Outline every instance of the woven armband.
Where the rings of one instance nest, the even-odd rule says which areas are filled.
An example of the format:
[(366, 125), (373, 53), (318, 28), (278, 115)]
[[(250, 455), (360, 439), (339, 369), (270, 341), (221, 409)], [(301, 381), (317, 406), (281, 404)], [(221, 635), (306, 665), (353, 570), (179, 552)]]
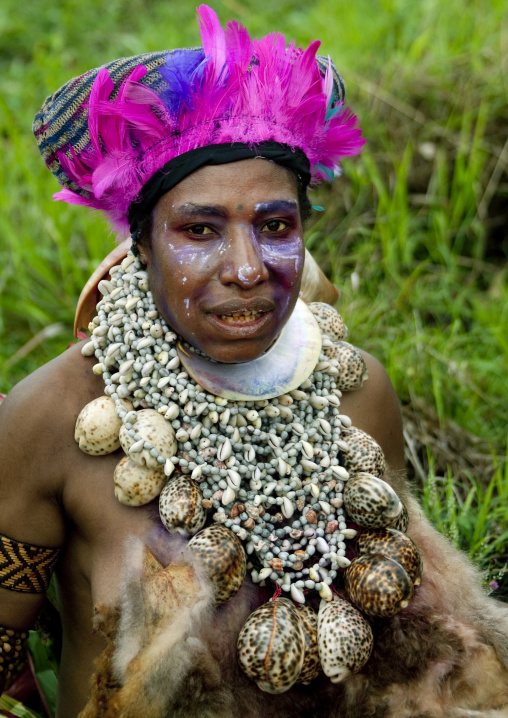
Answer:
[(8, 682), (17, 666), (20, 662), (22, 655), (23, 644), (28, 635), (28, 632), (22, 631), (18, 631), (0, 626), (0, 683), (4, 684)]
[(48, 588), (52, 572), (56, 564), (59, 555), (60, 549), (41, 547), (19, 542), (0, 534), (0, 587), (25, 593), (44, 593)]

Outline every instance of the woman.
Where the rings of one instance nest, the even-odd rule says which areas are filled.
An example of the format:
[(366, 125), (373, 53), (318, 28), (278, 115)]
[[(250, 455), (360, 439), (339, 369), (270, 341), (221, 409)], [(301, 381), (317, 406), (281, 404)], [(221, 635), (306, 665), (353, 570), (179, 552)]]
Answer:
[[(60, 548), (57, 579), (64, 635), (58, 716), (228, 716), (249, 715), (412, 716), (501, 715), (508, 702), (507, 610), (484, 597), (472, 568), (426, 523), (404, 480), (400, 414), (391, 384), (378, 362), (343, 342), (345, 330), (336, 312), (318, 303), (308, 308), (298, 299), (304, 264), (303, 224), (308, 208), (305, 191), (309, 181), (332, 177), (342, 156), (359, 152), (362, 143), (354, 116), (343, 109), (343, 84), (330, 62), (316, 57), (317, 43), (301, 52), (277, 36), (252, 42), (243, 28), (232, 23), (225, 34), (212, 10), (199, 7), (203, 48), (127, 58), (73, 80), (49, 99), (33, 125), (42, 155), (64, 187), (56, 198), (104, 210), (116, 229), (131, 233), (134, 249), (98, 284), (102, 297), (89, 328), (93, 339), (55, 359), (19, 385), (2, 406), (3, 501), (0, 510), (5, 559), (1, 615), (9, 654), (38, 612), (50, 570)], [(98, 632), (90, 636), (93, 609)], [(99, 657), (90, 687), (92, 661)]]

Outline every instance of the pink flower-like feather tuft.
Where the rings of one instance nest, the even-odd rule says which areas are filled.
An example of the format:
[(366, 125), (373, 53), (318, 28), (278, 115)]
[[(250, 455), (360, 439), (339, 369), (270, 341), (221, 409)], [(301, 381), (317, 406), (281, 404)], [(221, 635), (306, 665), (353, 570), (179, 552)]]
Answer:
[(315, 60), (320, 41), (314, 41), (304, 51), (291, 43), (287, 45), (283, 35), (274, 33), (253, 41), (244, 27), (233, 21), (223, 30), (214, 11), (202, 4), (197, 11), (204, 53), (187, 59), (180, 50), (161, 72), (161, 76), (172, 84), (160, 96), (139, 82), (148, 71), (140, 64), (122, 85), (115, 99), (111, 99), (114, 85), (106, 69), (100, 70), (93, 84), (88, 105), (89, 146), (78, 156), (72, 147), (67, 153), (60, 152), (59, 159), (66, 174), (81, 189), (88, 193), (87, 197), (65, 189), (54, 195), (55, 199), (99, 209), (106, 213), (116, 229), (127, 234), (129, 229), (127, 218), (129, 207), (150, 177), (170, 160), (190, 150), (207, 145), (228, 142), (245, 142), (252, 144), (272, 140), (303, 150), (311, 165), (312, 182), (327, 179), (340, 169), (340, 158), (359, 153), (364, 143), (355, 115), (341, 106), (332, 108), (333, 78), (331, 62), (323, 78)]

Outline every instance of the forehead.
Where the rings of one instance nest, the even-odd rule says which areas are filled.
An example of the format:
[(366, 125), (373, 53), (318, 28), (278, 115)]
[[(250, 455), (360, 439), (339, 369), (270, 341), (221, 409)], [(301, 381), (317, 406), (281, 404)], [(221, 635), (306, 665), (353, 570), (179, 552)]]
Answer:
[(271, 161), (259, 157), (221, 165), (208, 165), (197, 170), (160, 198), (154, 210), (154, 220), (168, 213), (178, 211), (178, 208), (190, 203), (209, 206), (220, 205), (232, 210), (239, 206), (254, 209), (256, 205), (277, 200), (297, 201), (298, 196), (296, 179), (291, 171)]

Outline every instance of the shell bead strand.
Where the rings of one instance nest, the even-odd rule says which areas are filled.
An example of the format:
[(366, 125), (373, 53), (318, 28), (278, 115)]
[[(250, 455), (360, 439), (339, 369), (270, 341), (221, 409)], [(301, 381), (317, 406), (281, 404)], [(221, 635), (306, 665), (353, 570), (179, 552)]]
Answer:
[[(98, 306), (98, 313), (90, 328), (98, 362), (104, 366), (105, 391), (115, 402), (123, 424), (120, 431), (122, 446), (131, 460), (141, 466), (162, 467), (170, 480), (181, 474), (190, 474), (201, 490), (203, 509), (212, 510), (214, 520), (230, 529), (241, 539), (249, 543), (260, 565), (253, 577), (257, 580), (280, 580), (287, 575), (290, 580), (283, 581), (283, 589), (304, 601), (301, 589), (295, 582), (308, 579), (309, 565), (316, 550), (323, 542), (324, 526), (335, 526), (334, 533), (326, 535), (328, 551), (319, 559), (329, 572), (324, 583), (333, 582), (345, 556), (345, 521), (340, 482), (348, 479), (339, 444), (344, 417), (339, 414), (338, 403), (330, 404), (326, 398), (336, 387), (334, 377), (326, 372), (325, 354), (321, 353), (316, 371), (304, 380), (301, 388), (271, 400), (233, 401), (208, 393), (181, 369), (177, 349), (178, 338), (159, 316), (149, 291), (139, 287), (146, 276), (138, 260), (127, 257), (102, 288), (107, 292)], [(298, 540), (293, 537), (292, 530), (301, 531), (312, 524), (315, 515), (315, 532)], [(121, 395), (131, 397), (136, 411), (127, 411), (120, 405)], [(236, 509), (239, 505), (251, 507), (249, 513)], [(282, 541), (289, 542), (289, 550), (281, 550)], [(309, 459), (319, 452), (320, 464)], [(328, 308), (341, 324), (340, 315)], [(121, 499), (130, 492), (117, 492)]]
[[(287, 596), (265, 604), (247, 620), (238, 643), (244, 670), (267, 692), (282, 692), (296, 681), (309, 682), (319, 673), (322, 660), (315, 614), (305, 603), (308, 591), (319, 593), (323, 604), (333, 604), (328, 621), (344, 634), (340, 642), (352, 640), (344, 626), (343, 615), (333, 600), (332, 587), (345, 570), (352, 591), (369, 614), (372, 605), (381, 606), (381, 616), (403, 607), (407, 592), (399, 579), (395, 591), (388, 586), (386, 599), (379, 595), (379, 568), (375, 562), (362, 570), (346, 556), (347, 542), (355, 540), (358, 531), (348, 521), (365, 526), (407, 526), (407, 513), (392, 488), (381, 479), (385, 469), (382, 450), (370, 436), (351, 426), (351, 420), (340, 412), (341, 391), (358, 386), (367, 377), (361, 369), (360, 380), (341, 382), (340, 362), (331, 356), (339, 342), (339, 353), (358, 365), (359, 351), (343, 342), (348, 332), (340, 316), (326, 304), (309, 305), (322, 331), (322, 348), (313, 371), (296, 388), (272, 398), (234, 400), (206, 390), (182, 366), (179, 339), (159, 315), (147, 283), (146, 273), (138, 259), (129, 254), (100, 286), (103, 297), (97, 307), (98, 314), (89, 325), (92, 338), (83, 348), (84, 356), (96, 355), (95, 371), (103, 376), (106, 397), (101, 398), (116, 408), (117, 436), (126, 455), (117, 468), (115, 493), (122, 503), (138, 506), (158, 496), (161, 520), (168, 530), (191, 535), (189, 546), (199, 557), (216, 588), (216, 603), (224, 603), (239, 589), (249, 568), (254, 584), (273, 580)], [(266, 631), (272, 631), (274, 653), (267, 656), (268, 673), (251, 667), (259, 664), (258, 648)], [(368, 651), (361, 650), (362, 661), (347, 656), (347, 672), (359, 670)], [(287, 623), (299, 627), (288, 644), (279, 628)], [(295, 658), (291, 670), (281, 664), (277, 649)], [(402, 550), (414, 570), (418, 554)], [(186, 355), (193, 355), (193, 348), (183, 344)], [(210, 513), (213, 523), (202, 529)], [(358, 610), (345, 601), (356, 617)], [(289, 597), (301, 608), (297, 611)]]

